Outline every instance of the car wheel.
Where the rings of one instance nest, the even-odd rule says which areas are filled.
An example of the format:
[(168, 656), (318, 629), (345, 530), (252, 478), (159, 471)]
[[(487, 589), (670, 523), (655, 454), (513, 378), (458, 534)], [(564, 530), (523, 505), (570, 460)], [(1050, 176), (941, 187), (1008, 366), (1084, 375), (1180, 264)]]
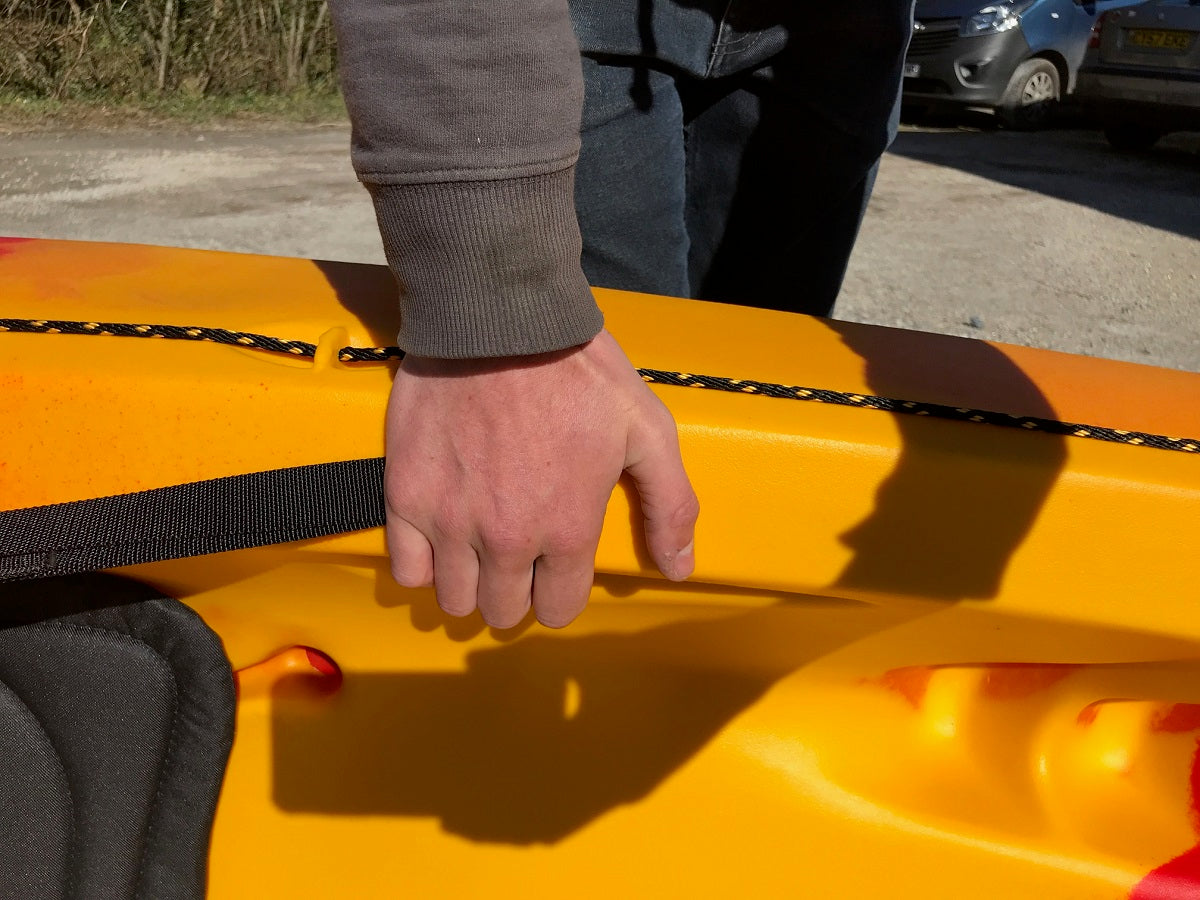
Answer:
[(1128, 152), (1138, 152), (1148, 150), (1163, 136), (1164, 132), (1160, 130), (1149, 126), (1133, 123), (1121, 123), (1104, 127), (1104, 134), (1110, 146), (1119, 151)]
[(1019, 130), (1032, 130), (1049, 124), (1057, 113), (1061, 95), (1061, 88), (1058, 70), (1050, 61), (1038, 58), (1028, 60), (1020, 64), (1014, 72), (996, 111), (1007, 126)]

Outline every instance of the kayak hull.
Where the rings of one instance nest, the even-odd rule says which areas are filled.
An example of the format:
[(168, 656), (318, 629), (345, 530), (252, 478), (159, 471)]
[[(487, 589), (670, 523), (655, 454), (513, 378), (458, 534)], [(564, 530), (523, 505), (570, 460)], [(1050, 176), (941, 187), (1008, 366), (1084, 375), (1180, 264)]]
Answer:
[[(191, 605), (222, 638), (239, 685), (236, 738), (217, 814), (210, 860), (210, 897), (535, 895), (941, 897), (1149, 897), (1164, 884), (1192, 890), (1200, 700), (1200, 577), (1191, 552), (1200, 536), (1200, 455), (818, 403), (656, 386), (679, 422), (685, 460), (703, 506), (694, 579), (680, 586), (656, 578), (641, 549), (635, 494), (622, 484), (610, 503), (589, 610), (562, 633), (528, 623), (508, 633), (441, 615), (431, 591), (401, 589), (389, 579), (382, 529), (119, 570)], [(13, 427), (0, 432), (0, 508), (17, 509), (284, 467), (382, 455), (382, 415), (394, 362), (342, 363), (338, 348), (392, 344), (395, 287), (384, 268), (155, 248), (34, 241), (0, 244), (4, 317), (208, 326), (315, 343), (314, 360), (200, 342), (0, 333), (0, 385)], [(715, 304), (598, 291), (608, 324), (636, 365), (1180, 436), (1200, 434), (1200, 375)]]

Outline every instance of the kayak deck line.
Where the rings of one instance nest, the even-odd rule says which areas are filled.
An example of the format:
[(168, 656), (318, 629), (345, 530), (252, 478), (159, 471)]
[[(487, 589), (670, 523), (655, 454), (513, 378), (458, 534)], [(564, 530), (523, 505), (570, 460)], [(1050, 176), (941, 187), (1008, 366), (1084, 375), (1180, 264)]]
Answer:
[[(646, 383), (680, 387), (697, 388), (813, 402), (1002, 427), (1144, 447), (1190, 453), (1200, 453), (1200, 438), (1180, 437), (987, 410), (888, 397), (719, 376), (637, 368), (639, 374)], [(133, 337), (208, 342), (305, 358), (316, 358), (317, 344), (213, 327), (33, 319), (0, 318), (0, 332)], [(397, 347), (345, 347), (337, 351), (338, 360), (348, 363), (403, 360), (404, 352)]]

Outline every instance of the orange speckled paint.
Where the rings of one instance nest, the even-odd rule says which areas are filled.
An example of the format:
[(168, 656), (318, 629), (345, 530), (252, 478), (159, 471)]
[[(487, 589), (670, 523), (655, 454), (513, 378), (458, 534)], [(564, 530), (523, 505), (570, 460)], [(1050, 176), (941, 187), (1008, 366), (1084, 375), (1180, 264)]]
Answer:
[(26, 243), (30, 242), (34, 239), (13, 237), (4, 237), (0, 236), (0, 258), (11, 254), (16, 251), (17, 246)]
[(988, 665), (982, 684), (982, 693), (989, 698), (1003, 700), (1025, 698), (1054, 685), (1070, 675), (1076, 667), (1069, 665), (1036, 665), (1010, 663)]
[(286, 680), (293, 695), (298, 696), (323, 697), (336, 693), (343, 684), (343, 676), (341, 670), (328, 654), (314, 648), (301, 646), (287, 648), (272, 654), (267, 658), (242, 668), (234, 672), (234, 680), (239, 700), (247, 700), (264, 697), (276, 688), (280, 681)]
[[(1070, 665), (1040, 665), (1017, 663), (994, 663), (978, 666), (982, 676), (979, 688), (983, 697), (996, 700), (1020, 699), (1052, 686), (1068, 676), (1077, 667)], [(931, 679), (935, 673), (935, 668), (919, 666), (890, 670), (877, 680), (880, 685), (901, 695), (915, 710), (921, 707)]]
[(1200, 729), (1200, 704), (1190, 703), (1178, 703), (1173, 705), (1152, 721), (1152, 728), (1156, 731), (1166, 733), (1181, 733)]
[[(1130, 893), (1131, 900), (1200, 900), (1200, 842), (1195, 847), (1155, 869)], [(1181, 733), (1200, 730), (1200, 704), (1180, 703), (1173, 705), (1153, 721), (1152, 726), (1156, 731), (1164, 733)], [(1200, 834), (1200, 739), (1198, 739), (1189, 781), (1191, 807), (1195, 828)]]
[(880, 685), (901, 695), (913, 709), (920, 709), (934, 671), (933, 667), (921, 666), (914, 666), (890, 670), (882, 675), (878, 681)]
[[(1130, 900), (1200, 900), (1200, 841), (1196, 846), (1152, 871), (1131, 891)], [(1200, 730), (1200, 704), (1183, 703), (1173, 705), (1164, 715), (1154, 721), (1153, 726), (1159, 732), (1176, 733)], [(1189, 778), (1190, 801), (1195, 829), (1200, 833), (1200, 739), (1198, 739)]]

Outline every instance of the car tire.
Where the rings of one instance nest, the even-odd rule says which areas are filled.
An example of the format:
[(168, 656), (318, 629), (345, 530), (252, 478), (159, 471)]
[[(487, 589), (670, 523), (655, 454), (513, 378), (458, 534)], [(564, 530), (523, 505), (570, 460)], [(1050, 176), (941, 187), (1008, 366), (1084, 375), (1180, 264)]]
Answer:
[(1148, 150), (1163, 136), (1164, 132), (1153, 127), (1135, 123), (1120, 123), (1104, 126), (1104, 135), (1111, 147), (1116, 150), (1124, 152), (1142, 152)]
[(1037, 58), (1024, 61), (1018, 66), (1011, 77), (996, 111), (1007, 126), (1016, 130), (1033, 130), (1048, 125), (1056, 116), (1061, 98), (1061, 82), (1058, 71), (1053, 63), (1046, 59)]

